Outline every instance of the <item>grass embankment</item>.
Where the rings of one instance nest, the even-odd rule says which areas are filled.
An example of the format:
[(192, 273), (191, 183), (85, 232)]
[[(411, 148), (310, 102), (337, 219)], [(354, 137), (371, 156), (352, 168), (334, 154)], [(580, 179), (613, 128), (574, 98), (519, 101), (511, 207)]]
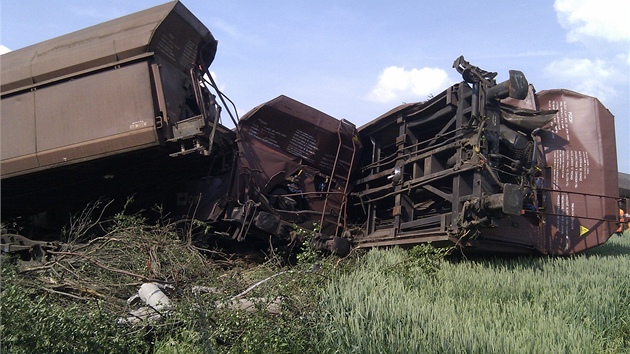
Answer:
[[(106, 235), (49, 255), (40, 262), (22, 264), (11, 257), (1, 256), (2, 278), (0, 284), (0, 352), (5, 353), (228, 353), (518, 353), (555, 353), (630, 352), (630, 233), (614, 237), (605, 245), (573, 257), (535, 257), (445, 260), (441, 251), (426, 246), (410, 249), (375, 250), (341, 260), (333, 257), (320, 260), (314, 251), (306, 251), (298, 256), (299, 261), (290, 267), (277, 254), (269, 253), (265, 263), (249, 263), (240, 258), (214, 251), (201, 255), (173, 225), (147, 225), (141, 219), (120, 216)], [(145, 282), (156, 282), (168, 285), (172, 309), (160, 312), (160, 320), (116, 325), (142, 304), (128, 304), (126, 300)], [(256, 309), (240, 310), (230, 304), (248, 299), (257, 303)], [(269, 312), (269, 303), (280, 303), (280, 312)], [(206, 291), (195, 291), (196, 286), (203, 286)]]
[(627, 231), (623, 237), (613, 236), (607, 244), (579, 255), (570, 257), (532, 257), (479, 259), (450, 262), (443, 260), (438, 262), (438, 271), (428, 272), (398, 265), (406, 263), (407, 253), (399, 249), (370, 251), (355, 269), (331, 281), (325, 290), (324, 305), (328, 326), (320, 344), (321, 351), (373, 353), (569, 353), (630, 352), (630, 235)]

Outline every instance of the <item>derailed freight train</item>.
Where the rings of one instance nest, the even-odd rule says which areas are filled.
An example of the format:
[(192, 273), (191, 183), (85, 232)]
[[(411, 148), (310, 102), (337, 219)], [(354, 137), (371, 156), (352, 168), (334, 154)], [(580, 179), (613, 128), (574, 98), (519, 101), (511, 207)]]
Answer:
[(251, 241), (256, 238), (282, 245), (297, 243), (296, 227), (321, 228), (322, 236), (317, 238), (318, 246), (346, 253), (350, 243), (332, 238), (343, 226), (350, 177), (359, 145), (355, 125), (339, 120), (285, 96), (281, 96), (247, 113), (232, 131), (221, 124), (220, 115), (227, 99), (216, 87), (208, 69), (216, 54), (217, 42), (208, 29), (182, 4), (175, 1), (5, 54), (2, 58), (1, 144), (3, 243), (5, 249), (23, 249), (35, 244), (24, 236), (37, 238), (57, 232), (90, 203), (100, 200), (118, 202), (108, 210), (147, 210), (161, 205), (163, 214), (174, 220), (196, 219), (211, 223), (216, 236), (239, 241)]
[[(249, 244), (260, 240), (288, 248), (304, 240), (299, 229), (316, 229), (314, 245), (344, 255), (352, 245), (363, 247), (415, 244), (429, 242), (485, 251), (569, 254), (604, 243), (617, 227), (618, 196), (613, 117), (596, 99), (563, 90), (534, 92), (522, 73), (513, 70), (507, 82), (495, 83), (496, 73), (486, 72), (459, 58), (454, 65), (465, 80), (425, 102), (400, 106), (357, 130), (352, 123), (334, 118), (284, 95), (252, 109), (237, 122), (208, 71), (218, 44), (208, 29), (177, 0), (134, 14), (2, 55), (1, 67), (2, 189), (3, 251), (26, 250), (46, 244), (33, 240), (57, 231), (90, 202), (110, 199), (124, 206), (131, 196), (137, 208), (147, 210), (158, 204), (173, 221), (196, 219), (211, 224), (212, 236)], [(220, 123), (222, 113), (227, 112), (237, 126), (230, 130)]]
[(497, 74), (473, 67), (460, 56), (453, 65), (463, 75), (464, 81), (449, 88), (426, 102), (402, 105), (360, 128), (363, 149), (360, 171), (352, 196), (364, 211), (358, 218), (366, 224), (365, 233), (356, 241), (363, 246), (415, 244), (423, 241), (458, 245), (473, 250), (499, 252), (536, 252), (546, 254), (571, 254), (604, 243), (614, 231), (619, 199), (613, 116), (597, 99), (566, 90), (550, 90), (536, 93), (521, 71), (511, 71), (509, 80), (497, 84), (494, 79)]

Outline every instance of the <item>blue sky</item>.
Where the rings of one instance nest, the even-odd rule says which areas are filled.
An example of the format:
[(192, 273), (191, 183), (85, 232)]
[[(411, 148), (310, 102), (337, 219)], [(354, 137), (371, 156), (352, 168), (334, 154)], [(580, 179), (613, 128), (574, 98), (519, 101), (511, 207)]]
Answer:
[[(506, 80), (509, 69), (521, 70), (537, 90), (564, 88), (595, 96), (615, 115), (619, 171), (630, 173), (630, 8), (630, 2), (614, 0), (456, 1), (299, 1), (182, 0), (183, 4), (205, 24), (219, 41), (217, 56), (211, 68), (220, 87), (236, 104), (241, 115), (257, 105), (281, 94), (294, 98), (338, 118), (344, 118), (360, 126), (401, 103), (425, 100), (429, 95), (438, 93), (461, 78), (452, 67), (453, 60), (463, 54), (469, 62), (486, 70), (499, 72), (498, 81)], [(163, 3), (163, 0), (35, 0), (7, 1), (0, 3), (0, 45), (2, 50), (16, 49)]]

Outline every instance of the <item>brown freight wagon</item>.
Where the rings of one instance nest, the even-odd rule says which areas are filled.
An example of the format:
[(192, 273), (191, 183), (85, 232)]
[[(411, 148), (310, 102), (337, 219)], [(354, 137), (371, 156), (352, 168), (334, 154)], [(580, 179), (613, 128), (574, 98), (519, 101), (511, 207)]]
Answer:
[(605, 243), (616, 228), (619, 196), (613, 115), (595, 98), (565, 90), (549, 90), (536, 93), (520, 71), (511, 71), (509, 81), (495, 83), (496, 74), (471, 65), (461, 57), (453, 64), (465, 79), (425, 102), (401, 105), (358, 129), (364, 149), (353, 195), (356, 207), (365, 211), (355, 216), (357, 222), (368, 226), (354, 241), (362, 247), (417, 244), (427, 242), (463, 247), (470, 251), (557, 254), (571, 254)]
[[(217, 42), (208, 29), (179, 2), (172, 2), (4, 54), (1, 60), (1, 130), (2, 211), (4, 220), (14, 217), (26, 217), (39, 220), (34, 226), (54, 226), (78, 207), (103, 197), (124, 201), (131, 196), (156, 202), (164, 201), (165, 192), (173, 188), (181, 180), (208, 174), (208, 154), (230, 161), (234, 134), (219, 123), (219, 107), (203, 79), (215, 55)], [(225, 168), (216, 164), (215, 169)]]

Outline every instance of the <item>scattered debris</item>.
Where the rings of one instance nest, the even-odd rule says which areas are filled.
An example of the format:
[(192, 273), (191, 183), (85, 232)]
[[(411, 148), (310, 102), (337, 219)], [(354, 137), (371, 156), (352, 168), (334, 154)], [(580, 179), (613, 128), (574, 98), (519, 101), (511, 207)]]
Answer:
[(154, 321), (159, 319), (164, 314), (172, 309), (170, 300), (162, 290), (163, 285), (156, 283), (143, 283), (137, 294), (127, 300), (129, 304), (136, 302), (139, 298), (147, 305), (133, 311), (130, 311), (130, 316), (126, 318), (118, 318), (118, 325), (127, 324), (134, 324), (143, 321)]

